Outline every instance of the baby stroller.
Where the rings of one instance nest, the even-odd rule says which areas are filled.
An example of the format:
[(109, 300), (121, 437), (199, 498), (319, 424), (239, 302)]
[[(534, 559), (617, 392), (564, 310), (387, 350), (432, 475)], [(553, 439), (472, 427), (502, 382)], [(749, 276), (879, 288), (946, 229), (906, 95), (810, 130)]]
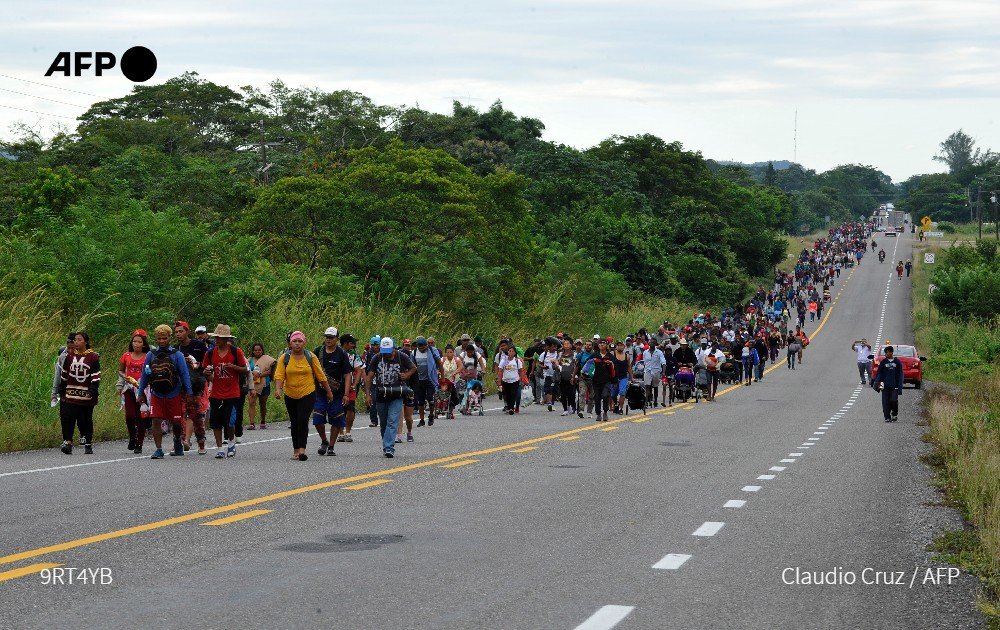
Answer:
[(646, 396), (645, 387), (642, 381), (638, 380), (631, 380), (628, 385), (626, 391), (626, 415), (630, 409), (641, 409), (644, 415), (646, 412)]
[(831, 300), (831, 292), (828, 290), (824, 290), (823, 295), (823, 302), (828, 304)]
[(680, 366), (672, 381), (671, 386), (670, 398), (671, 402), (678, 399), (685, 403), (693, 395), (698, 400), (700, 396), (700, 391), (695, 386), (695, 376), (693, 370), (687, 366)]
[(440, 387), (435, 393), (434, 408), (432, 413), (432, 417), (442, 417), (446, 416), (450, 419), (454, 418), (453, 410), (451, 406), (452, 390), (454, 386), (450, 380), (442, 378), (440, 381)]
[(475, 415), (484, 416), (483, 395), (483, 386), (481, 381), (477, 379), (468, 381), (465, 404), (462, 413), (465, 415)]
[(711, 380), (707, 369), (699, 368), (695, 374), (695, 399), (698, 403), (703, 394), (706, 398), (710, 395)]

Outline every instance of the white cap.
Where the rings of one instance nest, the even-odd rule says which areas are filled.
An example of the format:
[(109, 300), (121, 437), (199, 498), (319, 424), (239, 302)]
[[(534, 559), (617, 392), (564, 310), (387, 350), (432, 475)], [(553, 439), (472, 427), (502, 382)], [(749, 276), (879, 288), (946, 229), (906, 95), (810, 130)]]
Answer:
[(207, 332), (207, 328), (203, 325), (196, 326), (195, 333)]
[(326, 329), (324, 333), (324, 336), (330, 336), (337, 337), (338, 335), (338, 329), (335, 327), (331, 326)]
[(393, 339), (389, 337), (383, 337), (380, 343), (380, 354), (391, 354), (395, 351), (395, 347)]

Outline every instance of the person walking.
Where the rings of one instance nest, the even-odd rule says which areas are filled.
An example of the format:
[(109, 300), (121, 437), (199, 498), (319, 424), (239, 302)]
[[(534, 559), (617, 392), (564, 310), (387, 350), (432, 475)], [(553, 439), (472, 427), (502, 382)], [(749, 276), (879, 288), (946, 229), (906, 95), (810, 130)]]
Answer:
[(292, 460), (304, 461), (308, 459), (306, 452), (309, 429), (309, 422), (315, 406), (316, 390), (317, 382), (323, 388), (327, 403), (334, 401), (334, 394), (329, 385), (326, 374), (317, 356), (305, 349), (306, 337), (301, 331), (294, 331), (289, 340), (289, 349), (285, 351), (277, 362), (277, 368), (275, 374), (275, 398), (281, 400), (284, 396), (284, 403), (289, 416), (293, 450)]
[(658, 347), (657, 341), (654, 335), (648, 342), (648, 348), (642, 351), (641, 358), (644, 367), (643, 376), (643, 384), (646, 390), (646, 397), (653, 407), (657, 406), (658, 392), (666, 361), (664, 354)]
[[(315, 397), (312, 422), (321, 440), (318, 455), (335, 456), (335, 446), (338, 436), (347, 426), (345, 409), (350, 390), (353, 386), (354, 369), (349, 356), (340, 346), (338, 328), (331, 326), (324, 331), (324, 343), (313, 350), (313, 354), (317, 357), (326, 375), (325, 380), (334, 396), (330, 401), (322, 397)], [(328, 440), (326, 429), (328, 422), (330, 426), (330, 435)]]
[(898, 418), (898, 397), (902, 393), (903, 381), (903, 367), (899, 359), (893, 356), (894, 350), (892, 346), (886, 346), (884, 351), (885, 357), (878, 365), (872, 385), (877, 391), (881, 392), (883, 414), (885, 422), (895, 422)]
[(592, 379), (594, 394), (596, 421), (608, 421), (608, 413), (611, 403), (612, 389), (617, 392), (613, 355), (608, 349), (608, 342), (603, 339), (598, 342), (598, 349), (594, 359), (594, 371)]
[(60, 414), (63, 442), (60, 450), (65, 454), (72, 454), (74, 428), (78, 428), (86, 454), (93, 454), (93, 411), (98, 402), (101, 377), (100, 355), (91, 348), (88, 333), (81, 331), (73, 334), (73, 343), (62, 362), (59, 395)]
[(256, 417), (258, 402), (260, 410), (260, 430), (266, 430), (267, 401), (271, 394), (271, 382), (276, 360), (266, 353), (262, 343), (258, 342), (252, 345), (249, 367), (253, 376), (253, 387), (249, 393), (249, 421), (248, 430), (256, 430)]
[(146, 432), (145, 419), (137, 401), (138, 385), (141, 378), (146, 355), (149, 351), (149, 347), (146, 330), (138, 329), (133, 332), (129, 345), (129, 350), (122, 354), (119, 363), (119, 378), (116, 388), (121, 397), (129, 440), (127, 448), (130, 452), (135, 452), (137, 445), (141, 445), (145, 438)]
[(241, 385), (248, 370), (247, 364), (244, 354), (235, 344), (235, 339), (228, 325), (218, 324), (214, 332), (209, 335), (216, 341), (214, 347), (206, 353), (204, 367), (207, 380), (212, 384), (209, 400), (209, 423), (215, 438), (217, 450), (215, 457), (219, 459), (236, 456), (235, 409), (241, 398)]
[(505, 353), (500, 359), (497, 365), (506, 412), (510, 415), (514, 415), (519, 409), (518, 395), (520, 387), (521, 372), (523, 368), (523, 361), (518, 357), (516, 347), (511, 343), (506, 349)]
[(871, 359), (869, 358), (872, 354), (872, 349), (866, 338), (852, 341), (851, 349), (856, 352), (856, 358), (857, 366), (860, 378), (860, 384), (864, 385), (871, 380)]
[(910, 277), (913, 265), (911, 260), (907, 260), (904, 266), (905, 268), (906, 277)]
[(395, 440), (404, 398), (408, 393), (409, 387), (404, 386), (408, 379), (416, 373), (416, 367), (410, 358), (398, 351), (390, 337), (385, 337), (380, 340), (379, 351), (366, 366), (366, 399), (368, 404), (376, 406), (382, 440), (383, 455), (387, 458), (394, 458)]
[(183, 356), (186, 362), (191, 382), (192, 395), (184, 395), (184, 418), (182, 422), (183, 433), (182, 438), (184, 450), (191, 450), (192, 434), (198, 442), (198, 454), (205, 454), (205, 425), (208, 403), (207, 381), (202, 366), (208, 347), (204, 341), (199, 338), (191, 339), (189, 324), (181, 319), (174, 322), (175, 347)]
[(755, 368), (759, 363), (759, 356), (753, 342), (748, 340), (744, 345), (741, 353), (741, 357), (743, 368), (743, 373), (746, 386), (750, 386), (753, 380)]
[[(150, 413), (155, 449), (150, 459), (161, 459), (165, 456), (162, 447), (162, 436), (168, 426), (174, 436), (172, 456), (184, 456), (182, 439), (184, 431), (183, 420), (185, 413), (186, 396), (192, 396), (192, 387), (187, 361), (182, 353), (170, 345), (172, 328), (165, 324), (160, 324), (153, 330), (157, 346), (148, 352), (143, 367), (143, 373), (139, 383), (137, 400), (141, 406), (146, 403), (146, 394), (148, 386)], [(138, 444), (136, 452), (140, 452), (142, 446)]]

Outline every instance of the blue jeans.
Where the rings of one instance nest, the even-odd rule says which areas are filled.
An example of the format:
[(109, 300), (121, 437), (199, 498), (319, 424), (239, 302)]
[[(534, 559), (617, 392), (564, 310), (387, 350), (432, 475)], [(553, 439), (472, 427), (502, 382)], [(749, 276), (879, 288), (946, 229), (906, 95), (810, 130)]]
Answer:
[(763, 379), (764, 373), (765, 365), (763, 361), (761, 361), (755, 367), (756, 379), (759, 380)]
[(403, 398), (398, 398), (391, 400), (377, 400), (375, 406), (379, 420), (380, 432), (382, 436), (383, 448), (383, 453), (394, 453), (394, 446), (401, 413), (403, 408)]

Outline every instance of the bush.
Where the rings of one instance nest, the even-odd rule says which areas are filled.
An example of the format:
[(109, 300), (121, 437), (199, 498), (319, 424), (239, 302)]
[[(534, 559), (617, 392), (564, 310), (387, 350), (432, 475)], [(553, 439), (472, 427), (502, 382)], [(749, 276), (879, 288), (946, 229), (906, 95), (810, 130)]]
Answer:
[(941, 221), (937, 223), (937, 230), (947, 234), (951, 234), (955, 233), (957, 228), (953, 223), (945, 221)]
[(1000, 271), (984, 264), (969, 267), (940, 268), (932, 276), (932, 281), (938, 288), (932, 296), (933, 303), (945, 314), (964, 320), (988, 320), (994, 318), (1000, 311)]

